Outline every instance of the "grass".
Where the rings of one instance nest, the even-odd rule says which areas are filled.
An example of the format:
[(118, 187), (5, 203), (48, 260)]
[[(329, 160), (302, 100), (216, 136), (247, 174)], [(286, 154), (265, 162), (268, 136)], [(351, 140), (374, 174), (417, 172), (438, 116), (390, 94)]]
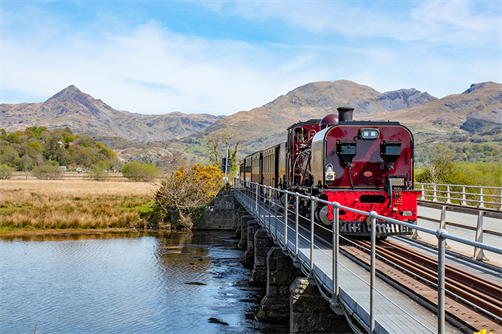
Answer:
[(93, 229), (126, 228), (142, 226), (146, 226), (146, 222), (141, 215), (148, 212), (154, 203), (153, 199), (156, 188), (154, 184), (139, 182), (101, 182), (86, 180), (62, 180), (54, 181), (32, 180), (9, 180), (0, 182), (0, 234), (10, 234), (21, 231), (50, 230), (55, 231), (71, 229)]

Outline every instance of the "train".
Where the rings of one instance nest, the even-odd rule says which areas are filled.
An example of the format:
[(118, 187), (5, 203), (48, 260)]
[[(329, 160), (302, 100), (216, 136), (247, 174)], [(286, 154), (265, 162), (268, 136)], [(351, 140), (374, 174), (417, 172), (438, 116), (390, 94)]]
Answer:
[[(417, 200), (422, 191), (414, 190), (414, 138), (410, 130), (398, 122), (382, 121), (353, 121), (354, 107), (339, 107), (336, 114), (330, 114), (321, 119), (312, 119), (294, 124), (287, 128), (287, 141), (248, 155), (239, 162), (239, 179), (319, 198), (331, 202), (337, 202), (341, 205), (367, 212), (375, 211), (380, 215), (411, 223), (417, 223)], [(365, 237), (370, 235), (370, 222), (366, 216), (346, 210), (339, 210), (340, 235)], [(329, 205), (320, 205), (310, 212), (311, 206), (305, 199), (299, 202), (299, 213), (309, 218), (313, 214), (317, 223), (330, 228), (333, 220), (333, 208)], [(377, 237), (382, 238), (392, 235), (408, 235), (412, 232), (405, 227), (377, 220)], [(286, 202), (283, 197), (276, 200)]]

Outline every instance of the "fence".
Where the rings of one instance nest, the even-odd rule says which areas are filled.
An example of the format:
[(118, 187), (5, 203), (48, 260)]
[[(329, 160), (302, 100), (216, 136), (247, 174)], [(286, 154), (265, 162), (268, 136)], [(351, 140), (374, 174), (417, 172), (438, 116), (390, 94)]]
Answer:
[(432, 184), (428, 183), (415, 183), (415, 188), (422, 190), (422, 195), (420, 199), (435, 202), (442, 202), (448, 204), (455, 204), (465, 206), (473, 206), (481, 208), (488, 208), (502, 210), (502, 187), (473, 186), (469, 185)]
[[(434, 235), (438, 238), (438, 283), (431, 282), (427, 283), (437, 286), (438, 296), (437, 321), (437, 333), (445, 333), (445, 269), (446, 239), (466, 244), (479, 249), (488, 250), (502, 255), (502, 248), (494, 247), (477, 242), (450, 235), (443, 229), (434, 230), (389, 218), (379, 215), (375, 212), (366, 212), (339, 205), (335, 202), (328, 202), (318, 198), (278, 189), (234, 178), (234, 192), (236, 197), (248, 211), (273, 237), (276, 243), (282, 247), (284, 251), (289, 253), (307, 275), (315, 279), (331, 296), (324, 294), (325, 298), (329, 300), (332, 306), (341, 306), (343, 310), (349, 308), (349, 313), (354, 313), (344, 295), (340, 295), (339, 267), (341, 263), (339, 254), (340, 250), (340, 238), (351, 241), (340, 235), (339, 226), (340, 226), (339, 211), (344, 210), (369, 216), (371, 236), (371, 258), (369, 286), (369, 320), (359, 319), (360, 324), (370, 333), (375, 333), (376, 320), (375, 299), (375, 294), (378, 293), (385, 298), (375, 287), (376, 264), (376, 254), (375, 250), (377, 230), (377, 224), (384, 222)], [(311, 214), (321, 205), (329, 205), (333, 210), (333, 220), (331, 229), (316, 222), (314, 214), (301, 215), (300, 207), (310, 207)], [(327, 279), (326, 273), (322, 273), (319, 268), (314, 262), (314, 250), (323, 251), (323, 255), (330, 258), (331, 279)], [(322, 231), (331, 234), (330, 251), (326, 253), (318, 234)], [(411, 314), (408, 318), (403, 314), (402, 321), (416, 321)], [(502, 322), (500, 316), (487, 313)], [(461, 299), (449, 290), (449, 294)], [(356, 332), (360, 332), (357, 328), (353, 327)], [(426, 328), (434, 333), (434, 329)]]

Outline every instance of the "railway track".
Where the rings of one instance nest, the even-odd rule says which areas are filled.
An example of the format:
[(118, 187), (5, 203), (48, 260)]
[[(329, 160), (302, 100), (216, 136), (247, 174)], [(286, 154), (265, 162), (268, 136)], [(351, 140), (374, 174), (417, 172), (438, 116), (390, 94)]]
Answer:
[[(502, 318), (502, 284), (490, 280), (447, 263), (446, 268), (446, 279), (445, 286), (447, 295), (446, 302), (446, 310), (450, 317), (459, 323), (467, 327), (466, 330), (478, 331), (484, 329), (494, 334), (502, 333), (500, 318)], [(378, 243), (376, 247), (377, 259), (377, 271), (382, 275), (400, 285), (432, 306), (437, 307), (437, 259), (390, 241), (383, 241)], [(369, 250), (372, 244), (368, 241), (351, 239), (352, 246), (347, 245), (341, 246), (341, 250), (350, 257), (367, 265), (371, 264)]]

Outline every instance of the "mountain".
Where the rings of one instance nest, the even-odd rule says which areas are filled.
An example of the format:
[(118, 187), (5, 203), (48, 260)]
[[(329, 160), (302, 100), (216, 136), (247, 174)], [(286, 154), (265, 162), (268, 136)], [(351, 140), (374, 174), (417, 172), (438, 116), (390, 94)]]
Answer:
[(455, 94), (424, 104), (401, 110), (381, 113), (377, 114), (379, 119), (387, 119), (399, 121), (416, 131), (449, 133), (447, 132), (458, 131), (465, 122), (470, 118), (475, 118), (496, 123), (500, 123), (500, 110), (502, 110), (502, 85), (492, 82), (484, 82), (486, 83), (473, 84), (467, 90), (460, 94)]
[(350, 106), (355, 108), (354, 115), (356, 119), (369, 119), (386, 112), (423, 105), (438, 100), (427, 93), (423, 93), (415, 89), (403, 89), (389, 92), (381, 93), (370, 87), (345, 80), (330, 82), (326, 81), (310, 83), (297, 88), (263, 106), (247, 111), (242, 111), (219, 120), (205, 130), (195, 134), (191, 137), (202, 138), (224, 129), (230, 129), (237, 130), (240, 135), (244, 139), (243, 144), (249, 147), (248, 151), (264, 148), (279, 142), (285, 140), (285, 131), (291, 124), (304, 120), (321, 118), (330, 113), (337, 113), (337, 108), (341, 106)]
[(184, 114), (180, 112), (176, 112), (160, 115), (146, 115), (116, 110), (102, 101), (82, 92), (72, 84), (42, 103), (0, 104), (0, 127), (10, 132), (24, 129), (30, 126), (44, 126), (50, 129), (69, 127), (77, 133), (106, 136), (121, 137), (130, 140), (145, 142), (150, 141), (163, 141), (185, 137), (202, 130), (216, 122), (222, 116), (216, 116), (205, 114)]
[[(355, 120), (385, 120), (398, 121), (407, 126), (416, 134), (434, 134), (446, 138), (443, 134), (470, 133), (483, 134), (485, 130), (498, 131), (502, 115), (502, 85), (492, 82), (473, 84), (461, 94), (450, 95), (440, 99), (412, 88), (381, 93), (370, 87), (345, 80), (308, 83), (293, 90), (260, 107), (247, 111), (241, 111), (227, 117), (217, 117), (205, 114), (189, 115), (176, 112), (163, 115), (145, 115), (116, 110), (102, 101), (82, 92), (76, 86), (70, 86), (42, 103), (8, 105), (4, 104), (0, 105), (0, 128), (4, 128), (8, 131), (22, 130), (31, 125), (45, 126), (51, 129), (69, 126), (77, 132), (98, 136), (118, 137), (139, 142), (171, 140), (171, 144), (195, 156), (203, 156), (203, 144), (207, 137), (224, 129), (234, 131), (241, 140), (242, 153), (250, 153), (254, 150), (265, 148), (285, 140), (286, 129), (293, 123), (310, 119), (319, 119), (330, 113), (336, 113), (339, 106), (350, 106), (355, 108), (354, 116)], [(422, 136), (421, 140), (430, 142), (430, 138)]]

